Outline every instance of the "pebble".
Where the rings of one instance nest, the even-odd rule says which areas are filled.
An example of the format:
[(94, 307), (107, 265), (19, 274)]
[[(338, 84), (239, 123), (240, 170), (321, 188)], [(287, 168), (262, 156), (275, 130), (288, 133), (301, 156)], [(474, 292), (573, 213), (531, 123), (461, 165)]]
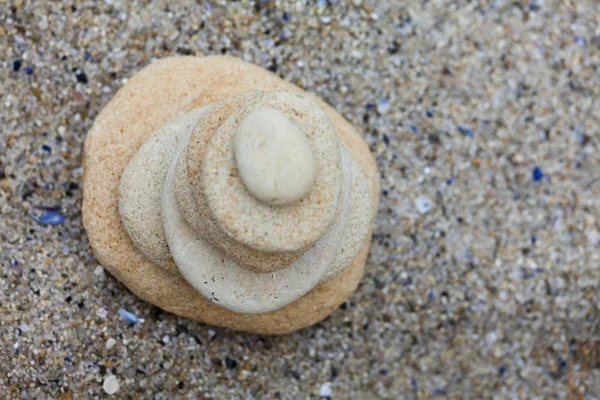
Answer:
[(114, 375), (110, 375), (105, 378), (103, 384), (103, 389), (107, 394), (112, 395), (118, 392), (120, 388), (120, 385), (118, 380), (116, 376)]
[(108, 313), (108, 308), (106, 307), (99, 307), (96, 311), (96, 315), (100, 318), (104, 319), (107, 317)]
[(43, 225), (51, 225), (49, 226), (60, 225), (65, 222), (66, 218), (60, 211), (52, 209), (46, 209), (42, 211), (41, 216), (37, 216), (31, 213), (31, 218), (37, 222)]
[(532, 178), (534, 182), (538, 182), (542, 180), (544, 176), (544, 174), (542, 170), (538, 167), (535, 167), (532, 172)]
[(415, 201), (415, 206), (417, 210), (420, 214), (425, 214), (429, 212), (433, 207), (433, 203), (428, 197), (424, 196), (419, 196)]
[(107, 350), (111, 350), (117, 343), (116, 339), (110, 338), (106, 341), (105, 347)]
[(118, 311), (119, 315), (126, 321), (132, 325), (137, 323), (138, 319), (136, 315), (122, 308), (121, 307)]
[(331, 387), (331, 383), (327, 382), (327, 383), (322, 384), (319, 391), (319, 396), (323, 398), (331, 398), (333, 394)]
[(320, 20), (323, 24), (328, 24), (330, 23), (332, 19), (331, 16), (322, 16), (321, 15)]
[(384, 98), (382, 99), (380, 99), (377, 104), (377, 112), (382, 115), (383, 115), (387, 114), (390, 110), (391, 106), (389, 100)]

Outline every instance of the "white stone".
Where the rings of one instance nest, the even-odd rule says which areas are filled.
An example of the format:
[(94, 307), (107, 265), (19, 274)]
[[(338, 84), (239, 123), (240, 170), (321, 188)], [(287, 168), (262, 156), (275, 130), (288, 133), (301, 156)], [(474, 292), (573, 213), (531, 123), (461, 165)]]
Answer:
[(377, 105), (377, 110), (379, 114), (384, 115), (388, 113), (391, 107), (390, 103), (388, 99), (380, 99)]
[(101, 307), (96, 310), (96, 314), (98, 317), (103, 319), (107, 317), (108, 313), (108, 309), (105, 307)]
[(116, 345), (117, 341), (115, 339), (111, 338), (110, 338), (106, 341), (105, 346), (107, 350), (111, 350)]
[(111, 375), (107, 377), (106, 377), (103, 383), (103, 389), (107, 394), (112, 395), (118, 392), (120, 388), (120, 385), (116, 376), (112, 375)]
[(333, 394), (331, 387), (331, 385), (328, 381), (327, 383), (322, 384), (319, 391), (319, 395), (320, 397), (331, 398)]
[(296, 125), (281, 111), (271, 108), (263, 108), (250, 113), (239, 125), (235, 133), (234, 151), (236, 163), (245, 186), (254, 197), (267, 204), (276, 205), (287, 205), (295, 203), (305, 196), (311, 189), (315, 180), (316, 168), (314, 157), (310, 142), (302, 130)]
[(424, 196), (419, 196), (415, 201), (415, 206), (417, 210), (420, 214), (425, 214), (429, 212), (433, 207), (433, 203), (429, 198)]

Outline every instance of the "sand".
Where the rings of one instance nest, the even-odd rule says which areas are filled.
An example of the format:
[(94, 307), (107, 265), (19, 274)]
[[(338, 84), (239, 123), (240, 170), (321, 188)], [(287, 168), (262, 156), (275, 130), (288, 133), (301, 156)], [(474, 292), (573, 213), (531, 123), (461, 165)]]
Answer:
[[(303, 399), (330, 396), (335, 399), (418, 398), (600, 397), (600, 83), (597, 70), (600, 63), (600, 11), (595, 1), (465, 2), (378, 1), (292, 2), (275, 7), (275, 2), (225, 2), (157, 1), (51, 2), (14, 0), (0, 5), (0, 81), (2, 85), (0, 124), (0, 392), (10, 398), (50, 399), (107, 398), (104, 387), (117, 391), (113, 398)], [(286, 337), (263, 337), (214, 328), (168, 314), (139, 299), (101, 268), (91, 255), (81, 220), (81, 145), (96, 115), (130, 76), (153, 60), (175, 54), (223, 54), (235, 55), (264, 67), (326, 100), (363, 133), (381, 169), (382, 198), (366, 273), (356, 293), (324, 322)]]

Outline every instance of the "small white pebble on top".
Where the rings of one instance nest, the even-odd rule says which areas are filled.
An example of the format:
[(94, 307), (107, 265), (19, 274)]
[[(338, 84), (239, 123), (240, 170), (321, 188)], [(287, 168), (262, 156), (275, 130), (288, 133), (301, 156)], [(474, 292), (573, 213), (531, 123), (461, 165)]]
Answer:
[(31, 331), (31, 329), (29, 325), (25, 323), (23, 323), (19, 326), (19, 331), (20, 329), (21, 333), (27, 333)]
[(327, 398), (331, 398), (333, 394), (331, 387), (331, 385), (329, 382), (325, 382), (327, 383), (322, 384), (319, 391), (319, 396), (322, 397)]
[(120, 386), (116, 376), (114, 375), (109, 375), (111, 376), (106, 377), (103, 383), (103, 388), (106, 393), (110, 395), (112, 395), (118, 392), (120, 388)]

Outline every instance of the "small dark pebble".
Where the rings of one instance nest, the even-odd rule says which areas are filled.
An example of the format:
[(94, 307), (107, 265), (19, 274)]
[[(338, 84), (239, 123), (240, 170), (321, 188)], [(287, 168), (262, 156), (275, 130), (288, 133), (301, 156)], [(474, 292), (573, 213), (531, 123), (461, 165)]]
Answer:
[(70, 303), (72, 300), (72, 296), (69, 296), (64, 300), (68, 303)]
[(390, 142), (389, 137), (385, 134), (384, 133), (382, 137), (384, 142), (387, 146), (389, 146)]
[(433, 117), (433, 113), (430, 111), (426, 111), (426, 115), (428, 118), (432, 118)]
[(179, 381), (178, 383), (178, 387), (179, 389), (183, 389), (184, 387), (184, 383), (183, 381)]
[(505, 374), (506, 370), (507, 369), (503, 366), (501, 366), (498, 370), (498, 372), (499, 376), (503, 376)]
[(67, 361), (72, 362), (72, 360), (71, 356), (67, 355), (65, 357), (66, 362)]
[(284, 22), (288, 22), (290, 18), (288, 13), (287, 12), (283, 12), (282, 17), (282, 18)]
[(89, 51), (85, 51), (84, 54), (84, 59), (87, 63), (88, 62), (92, 59), (92, 56), (90, 52)]
[(590, 136), (586, 134), (582, 134), (579, 138), (579, 141), (582, 146), (586, 146), (591, 140), (591, 138)]
[(178, 47), (176, 52), (181, 55), (192, 55), (193, 53), (194, 52), (190, 49), (186, 47)]
[(278, 71), (279, 66), (276, 59), (274, 57), (271, 61), (271, 63), (268, 67), (267, 69), (272, 72), (274, 73)]
[(535, 167), (532, 172), (532, 178), (534, 182), (538, 182), (542, 180), (544, 176), (544, 174), (542, 170), (538, 167)]
[(31, 66), (26, 66), (28, 67), (25, 67), (23, 71), (28, 75), (32, 75), (34, 70), (33, 69)]
[(392, 55), (397, 54), (400, 49), (400, 45), (399, 45), (398, 41), (394, 40), (389, 46), (388, 44), (388, 53)]
[(20, 69), (22, 65), (22, 61), (20, 60), (15, 60), (13, 63), (13, 64), (12, 68), (14, 72), (18, 72)]
[(42, 149), (48, 153), (51, 154), (52, 152), (52, 150), (50, 146), (46, 145), (42, 145)]
[(237, 361), (228, 357), (226, 357), (225, 360), (226, 367), (229, 369), (235, 369), (237, 366)]
[(468, 137), (473, 137), (473, 132), (471, 129), (458, 125), (457, 128), (458, 131), (462, 134)]
[(79, 83), (86, 84), (88, 83), (88, 78), (85, 72), (81, 71), (82, 70), (77, 70), (75, 73), (76, 78)]

